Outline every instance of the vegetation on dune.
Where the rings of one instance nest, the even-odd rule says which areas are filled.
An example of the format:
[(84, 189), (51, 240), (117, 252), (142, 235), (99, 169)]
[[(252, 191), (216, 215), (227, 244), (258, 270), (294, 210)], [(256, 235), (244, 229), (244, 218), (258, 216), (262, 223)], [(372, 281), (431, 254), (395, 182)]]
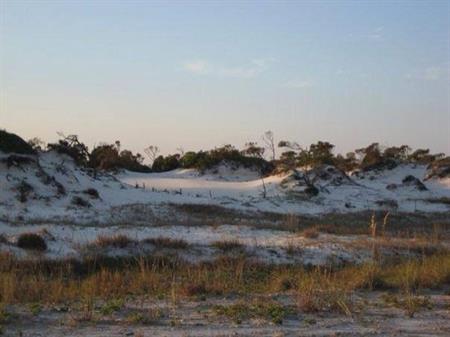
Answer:
[(46, 144), (37, 138), (31, 139), (28, 143), (16, 135), (0, 130), (0, 150), (8, 153), (12, 152), (29, 154), (46, 149), (69, 155), (79, 165), (96, 170), (110, 170), (124, 169), (140, 172), (162, 172), (180, 168), (192, 168), (203, 172), (224, 163), (236, 168), (243, 167), (255, 170), (263, 176), (276, 172), (291, 170), (300, 167), (314, 168), (324, 165), (332, 165), (344, 172), (358, 170), (367, 171), (381, 169), (391, 169), (402, 163), (429, 164), (429, 176), (445, 177), (450, 174), (450, 158), (441, 153), (431, 154), (429, 149), (422, 149), (412, 150), (408, 145), (395, 146), (383, 148), (377, 142), (343, 155), (334, 153), (334, 145), (326, 141), (319, 141), (307, 147), (302, 147), (296, 142), (282, 140), (278, 142), (278, 149), (282, 150), (278, 158), (276, 156), (276, 148), (273, 132), (267, 131), (262, 138), (263, 147), (256, 142), (247, 142), (241, 151), (230, 144), (208, 150), (192, 151), (185, 152), (181, 147), (176, 154), (159, 155), (159, 148), (154, 145), (147, 147), (144, 151), (150, 158), (152, 165), (145, 165), (143, 156), (138, 153), (134, 154), (129, 150), (121, 149), (121, 144), (119, 140), (111, 144), (100, 144), (91, 150), (75, 135), (66, 136), (60, 133), (61, 139), (55, 143)]
[(0, 151), (7, 153), (30, 154), (34, 154), (35, 152), (31, 145), (30, 145), (20, 137), (17, 135), (0, 129)]

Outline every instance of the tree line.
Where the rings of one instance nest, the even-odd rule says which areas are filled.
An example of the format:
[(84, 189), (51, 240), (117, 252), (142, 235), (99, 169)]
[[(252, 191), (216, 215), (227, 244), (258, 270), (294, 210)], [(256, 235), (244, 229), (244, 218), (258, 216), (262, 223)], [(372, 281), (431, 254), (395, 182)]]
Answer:
[(274, 134), (270, 131), (265, 132), (261, 139), (261, 144), (257, 142), (247, 142), (241, 150), (231, 145), (225, 145), (208, 150), (192, 151), (184, 151), (181, 147), (175, 154), (160, 155), (158, 146), (152, 144), (143, 150), (151, 162), (148, 166), (144, 161), (144, 156), (126, 149), (122, 149), (120, 141), (109, 144), (105, 143), (95, 146), (91, 150), (81, 141), (77, 135), (66, 135), (59, 133), (60, 138), (57, 142), (46, 144), (36, 137), (26, 142), (16, 135), (0, 130), (0, 150), (4, 150), (1, 145), (9, 146), (11, 149), (28, 146), (26, 153), (49, 150), (56, 151), (70, 156), (78, 165), (98, 170), (113, 170), (124, 169), (140, 172), (162, 172), (180, 168), (191, 168), (203, 171), (210, 169), (223, 162), (256, 170), (265, 175), (275, 172), (279, 172), (301, 167), (307, 167), (312, 168), (321, 165), (332, 165), (343, 171), (364, 170), (392, 168), (401, 163), (429, 164), (438, 161), (450, 161), (443, 153), (432, 154), (429, 149), (412, 149), (407, 145), (383, 147), (377, 142), (344, 154), (334, 154), (334, 145), (326, 141), (319, 141), (307, 147), (301, 147), (297, 142), (285, 140), (275, 141)]

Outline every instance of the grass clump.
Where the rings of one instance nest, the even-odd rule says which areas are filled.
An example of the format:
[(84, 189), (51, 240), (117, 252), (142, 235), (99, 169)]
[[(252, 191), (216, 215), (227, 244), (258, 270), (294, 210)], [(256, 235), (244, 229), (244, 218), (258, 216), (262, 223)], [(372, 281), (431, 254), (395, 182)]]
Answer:
[(244, 246), (243, 244), (236, 240), (224, 240), (220, 241), (215, 241), (210, 245), (224, 252), (229, 252), (239, 250), (243, 250)]
[(175, 239), (167, 237), (159, 237), (155, 238), (148, 238), (142, 241), (151, 244), (159, 248), (181, 249), (185, 249), (189, 247), (189, 243), (184, 240), (180, 239)]
[(47, 245), (45, 241), (39, 234), (33, 233), (23, 233), (18, 237), (17, 244), (18, 247), (23, 249), (39, 251), (44, 251), (47, 249)]
[(315, 272), (305, 274), (299, 281), (297, 293), (297, 306), (300, 311), (307, 312), (338, 312), (350, 316), (351, 314), (352, 305), (351, 290), (346, 288), (345, 284), (337, 279), (337, 275), (326, 270), (318, 270)]
[(93, 245), (96, 246), (104, 248), (110, 247), (117, 248), (125, 248), (129, 246), (134, 243), (136, 242), (127, 236), (122, 234), (116, 234), (118, 235), (108, 236), (102, 235), (98, 236), (96, 240), (94, 241)]

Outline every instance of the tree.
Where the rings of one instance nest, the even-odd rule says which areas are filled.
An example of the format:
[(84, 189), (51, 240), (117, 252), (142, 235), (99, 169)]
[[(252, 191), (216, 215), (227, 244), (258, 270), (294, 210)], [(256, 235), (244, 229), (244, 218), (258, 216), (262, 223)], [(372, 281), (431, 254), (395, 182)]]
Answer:
[(276, 154), (275, 145), (274, 136), (272, 131), (268, 130), (263, 134), (262, 139), (271, 156), (270, 160), (275, 160)]
[(409, 151), (410, 153), (411, 149), (408, 145), (401, 145), (400, 147), (392, 146), (394, 147), (389, 147), (384, 150), (383, 155), (386, 158), (392, 159), (400, 161), (406, 161), (408, 157)]
[(256, 142), (247, 142), (245, 145), (244, 151), (243, 149), (241, 152), (242, 154), (246, 156), (254, 157), (258, 158), (262, 158), (265, 151), (265, 148), (258, 146)]
[(153, 164), (157, 157), (159, 152), (159, 147), (155, 145), (151, 145), (144, 149), (144, 151), (149, 157), (152, 163)]
[(119, 165), (119, 153), (118, 148), (116, 144), (102, 144), (96, 147), (91, 151), (89, 162), (89, 166), (95, 169), (106, 170), (111, 170), (117, 168)]
[(373, 143), (365, 148), (355, 150), (355, 153), (359, 155), (362, 159), (361, 158), (360, 168), (363, 170), (368, 170), (376, 168), (381, 168), (386, 164), (386, 160), (382, 155), (380, 148), (379, 143)]
[(79, 165), (86, 166), (90, 158), (90, 154), (87, 146), (79, 140), (77, 135), (70, 135), (66, 136), (61, 132), (56, 133), (62, 138), (56, 143), (52, 143), (47, 145), (48, 149), (57, 151), (57, 152), (66, 154), (74, 159), (75, 162)]
[(315, 144), (311, 144), (310, 149), (309, 147), (309, 152), (311, 163), (309, 164), (316, 165), (326, 164), (330, 165), (333, 164), (333, 155), (332, 151), (334, 147), (334, 145), (328, 142), (325, 142), (319, 141)]

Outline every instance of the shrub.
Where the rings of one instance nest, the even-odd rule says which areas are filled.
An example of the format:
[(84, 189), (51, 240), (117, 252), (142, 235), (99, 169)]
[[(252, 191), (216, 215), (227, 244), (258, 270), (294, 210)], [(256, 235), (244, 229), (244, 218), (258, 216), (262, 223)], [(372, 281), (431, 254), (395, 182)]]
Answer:
[(99, 196), (99, 192), (94, 188), (89, 188), (85, 190), (84, 189), (83, 193), (86, 194), (95, 199), (97, 199), (101, 196)]
[(0, 130), (0, 151), (7, 153), (31, 154), (36, 153), (31, 146), (24, 140), (20, 137), (15, 134), (8, 132), (4, 130)]
[(165, 157), (161, 155), (157, 157), (154, 161), (152, 166), (152, 170), (156, 172), (161, 172), (173, 170), (179, 168), (179, 156), (180, 155), (177, 154), (173, 155), (169, 155)]
[(40, 235), (33, 233), (24, 233), (19, 236), (17, 243), (17, 246), (20, 248), (25, 249), (41, 251), (45, 251), (47, 249), (47, 245), (45, 241)]
[(72, 198), (72, 204), (76, 206), (83, 207), (91, 207), (91, 204), (89, 202), (78, 196), (76, 196)]

